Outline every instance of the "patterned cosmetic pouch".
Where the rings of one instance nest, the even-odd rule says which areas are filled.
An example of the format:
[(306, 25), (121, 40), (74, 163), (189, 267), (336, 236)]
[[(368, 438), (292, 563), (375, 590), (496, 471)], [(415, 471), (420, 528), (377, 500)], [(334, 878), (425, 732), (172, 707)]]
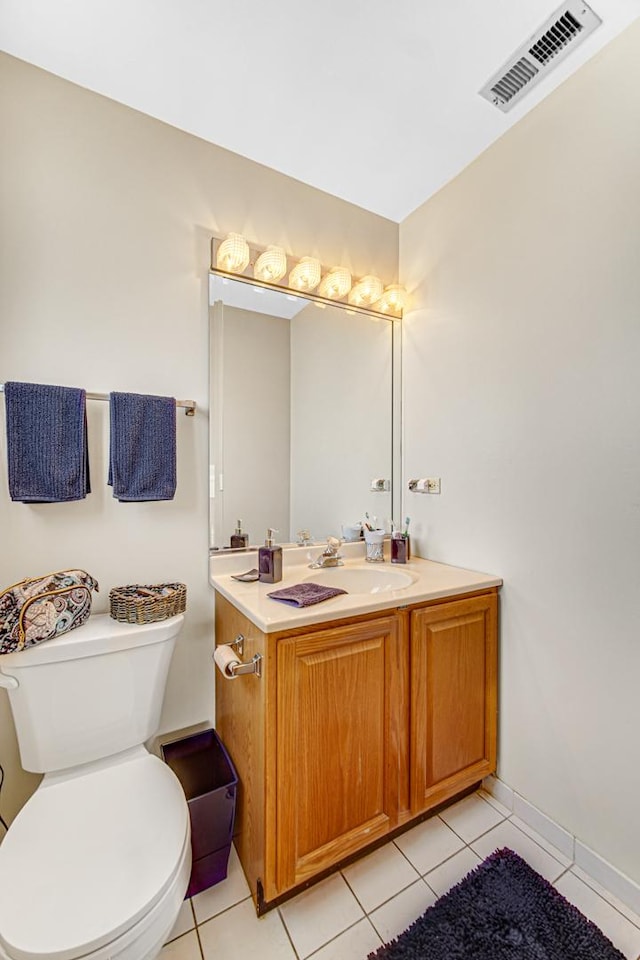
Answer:
[(83, 570), (68, 570), (56, 572), (37, 578), (28, 578), (0, 592), (0, 654), (10, 653), (39, 643), (78, 627), (86, 621), (91, 612), (92, 590), (98, 590), (98, 582)]

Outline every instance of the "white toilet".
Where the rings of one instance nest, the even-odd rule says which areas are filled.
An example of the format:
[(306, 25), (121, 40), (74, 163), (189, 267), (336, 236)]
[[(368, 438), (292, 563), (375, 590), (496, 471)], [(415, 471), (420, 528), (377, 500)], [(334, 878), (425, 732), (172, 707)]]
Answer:
[(146, 750), (144, 744), (157, 730), (171, 655), (184, 618), (180, 615), (154, 624), (132, 625), (117, 622), (106, 615), (95, 615), (77, 629), (29, 649), (0, 657), (0, 685), (8, 688), (24, 769), (45, 774), (43, 781), (16, 818), (0, 846), (0, 959), (11, 960), (147, 960), (157, 957), (177, 917), (188, 884), (191, 867), (189, 813), (182, 787), (170, 768)]

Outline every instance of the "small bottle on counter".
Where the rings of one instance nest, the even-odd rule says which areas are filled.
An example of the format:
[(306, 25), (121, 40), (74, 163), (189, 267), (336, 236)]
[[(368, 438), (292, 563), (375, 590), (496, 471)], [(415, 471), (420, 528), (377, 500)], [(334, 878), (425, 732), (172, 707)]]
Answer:
[(269, 583), (275, 583), (282, 580), (283, 558), (282, 547), (274, 543), (274, 535), (277, 531), (269, 527), (264, 545), (259, 548), (258, 557), (259, 581)]
[(237, 522), (235, 533), (230, 536), (230, 548), (244, 548), (248, 547), (249, 538), (247, 533), (242, 531), (242, 521), (240, 518)]
[(408, 535), (397, 531), (392, 534), (391, 543), (391, 563), (407, 563), (410, 558), (410, 540)]

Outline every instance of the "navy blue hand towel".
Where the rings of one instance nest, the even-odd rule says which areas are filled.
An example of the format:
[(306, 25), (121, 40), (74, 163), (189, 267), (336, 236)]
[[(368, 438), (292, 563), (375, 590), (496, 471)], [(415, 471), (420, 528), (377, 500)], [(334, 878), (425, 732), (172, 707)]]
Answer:
[(86, 393), (84, 389), (32, 383), (7, 382), (4, 387), (6, 410), (9, 491), (12, 500), (28, 503), (63, 502), (84, 499), (90, 490), (86, 418)]
[(176, 488), (176, 403), (175, 398), (113, 392), (110, 395), (110, 459), (108, 484), (113, 487), (113, 496), (121, 501), (144, 501), (169, 500), (174, 497)]

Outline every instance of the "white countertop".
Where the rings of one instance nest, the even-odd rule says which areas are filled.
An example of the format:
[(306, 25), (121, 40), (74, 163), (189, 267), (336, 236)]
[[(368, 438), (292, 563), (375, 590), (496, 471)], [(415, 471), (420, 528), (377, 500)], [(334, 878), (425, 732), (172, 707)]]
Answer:
[(302, 608), (294, 607), (268, 597), (268, 593), (306, 581), (320, 582), (325, 571), (309, 569), (308, 564), (322, 552), (323, 546), (286, 548), (283, 552), (283, 579), (275, 584), (235, 581), (231, 575), (242, 573), (258, 566), (257, 551), (234, 553), (214, 553), (210, 559), (210, 584), (239, 609), (264, 633), (290, 629), (436, 599), (450, 597), (502, 585), (501, 577), (422, 559), (413, 559), (406, 564), (391, 564), (387, 554), (389, 543), (385, 545), (386, 562), (378, 564), (366, 564), (363, 543), (346, 543), (339, 549), (346, 562), (343, 567), (335, 568), (337, 579), (341, 570), (375, 569), (381, 572), (389, 570), (390, 580), (397, 571), (409, 575), (411, 583), (403, 588), (370, 593), (351, 592)]

